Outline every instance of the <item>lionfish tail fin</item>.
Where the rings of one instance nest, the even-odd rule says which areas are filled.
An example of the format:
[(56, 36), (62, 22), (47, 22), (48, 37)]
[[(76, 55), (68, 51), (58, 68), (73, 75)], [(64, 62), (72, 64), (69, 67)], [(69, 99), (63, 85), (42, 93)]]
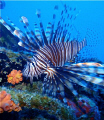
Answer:
[(30, 31), (28, 19), (24, 16), (22, 16), (20, 22), (23, 23), (24, 28), (25, 30), (25, 34), (28, 39), (27, 40), (28, 44), (29, 44), (36, 49), (39, 49), (39, 46), (37, 42), (35, 37), (35, 33), (31, 30)]

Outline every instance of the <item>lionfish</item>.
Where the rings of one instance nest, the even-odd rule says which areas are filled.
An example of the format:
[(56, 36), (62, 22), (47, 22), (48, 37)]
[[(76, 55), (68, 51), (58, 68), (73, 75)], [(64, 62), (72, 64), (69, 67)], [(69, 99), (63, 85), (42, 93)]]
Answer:
[[(56, 29), (55, 26), (55, 21), (56, 15), (54, 12), (52, 22), (48, 23), (46, 31), (44, 31), (43, 24), (41, 20), (41, 14), (39, 10), (36, 13), (39, 20), (39, 24), (40, 28), (35, 22), (35, 32), (29, 29), (29, 23), (27, 18), (23, 16), (22, 16), (20, 21), (21, 21), (25, 30), (25, 33), (20, 30), (8, 17), (8, 19), (12, 26), (12, 29), (0, 16), (0, 22), (15, 36), (19, 38), (19, 40), (18, 45), (33, 53), (34, 54), (32, 58), (30, 58), (27, 56), (23, 56), (27, 61), (27, 63), (24, 68), (22, 72), (25, 77), (29, 77), (30, 78), (30, 82), (32, 85), (33, 81), (34, 76), (35, 77), (37, 78), (43, 74), (44, 74), (43, 87), (43, 92), (53, 97), (56, 97), (58, 92), (64, 98), (63, 101), (65, 101), (65, 87), (72, 92), (73, 95), (78, 98), (78, 93), (76, 89), (75, 91), (74, 84), (84, 87), (89, 88), (88, 83), (90, 82), (99, 85), (104, 86), (104, 68), (101, 64), (93, 62), (79, 63), (74, 63), (70, 62), (73, 61), (77, 55), (82, 49), (84, 47), (88, 44), (86, 38), (79, 42), (76, 37), (71, 40), (71, 30), (73, 27), (73, 21), (76, 19), (77, 15), (76, 13), (75, 17), (72, 13), (76, 11), (76, 8), (73, 9), (68, 7), (69, 6), (64, 5), (64, 8), (61, 13), (61, 18), (58, 23)], [(70, 20), (70, 23), (65, 23), (65, 19)], [(55, 11), (58, 10), (58, 6), (55, 6), (54, 9)]]

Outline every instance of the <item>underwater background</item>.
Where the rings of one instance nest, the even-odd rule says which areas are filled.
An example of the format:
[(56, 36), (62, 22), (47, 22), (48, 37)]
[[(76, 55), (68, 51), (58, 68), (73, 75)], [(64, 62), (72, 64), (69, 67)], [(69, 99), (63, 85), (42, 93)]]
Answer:
[[(68, 105), (66, 105), (59, 100), (42, 94), (42, 85), (41, 78), (34, 80), (33, 87), (31, 87), (30, 83), (28, 78), (23, 77), (21, 72), (26, 64), (26, 60), (22, 58), (21, 53), (31, 58), (33, 54), (32, 52), (29, 52), (18, 46), (19, 39), (11, 34), (0, 22), (0, 93), (1, 96), (7, 96), (7, 97), (2, 104), (6, 103), (6, 100), (8, 104), (12, 104), (12, 107), (6, 108), (2, 112), (2, 107), (0, 107), (0, 116), (1, 120), (78, 120), (104, 120), (104, 86), (98, 91), (91, 91), (85, 88), (76, 87), (77, 91), (82, 95), (84, 100), (86, 101), (86, 105), (79, 100), (78, 103), (82, 105), (83, 107), (87, 111), (85, 115), (77, 106), (73, 99), (69, 94), (68, 99)], [(41, 12), (41, 18), (45, 30), (48, 22), (52, 21), (52, 17), (54, 10), (54, 6), (57, 5), (58, 9), (55, 14), (56, 14), (55, 24), (61, 17), (61, 12), (64, 8), (64, 4), (72, 8), (77, 8), (77, 13), (72, 14), (78, 14), (74, 24), (76, 31), (72, 33), (71, 38), (78, 38), (78, 41), (82, 41), (85, 36), (87, 40), (87, 46), (82, 50), (81, 50), (76, 59), (75, 62), (96, 62), (100, 64), (104, 65), (104, 1), (47, 1), (3, 1), (4, 3), (0, 4), (3, 7), (0, 7), (0, 16), (10, 25), (7, 19), (7, 17), (20, 29), (23, 31), (25, 30), (19, 21), (21, 16), (25, 16), (28, 20), (32, 30), (34, 30), (34, 22), (39, 23), (39, 21), (36, 15), (36, 11), (38, 8)], [(22, 81), (17, 84), (10, 83), (11, 77), (15, 79)], [(99, 86), (94, 85), (90, 86), (95, 90)], [(55, 28), (57, 27), (56, 23)]]

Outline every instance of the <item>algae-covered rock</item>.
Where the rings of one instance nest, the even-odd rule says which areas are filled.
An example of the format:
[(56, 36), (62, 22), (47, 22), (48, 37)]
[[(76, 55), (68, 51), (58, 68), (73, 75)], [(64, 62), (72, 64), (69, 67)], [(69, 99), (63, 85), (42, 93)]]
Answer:
[[(29, 89), (29, 91), (25, 89), (23, 90), (18, 90), (18, 87), (10, 88), (9, 89), (6, 87), (0, 87), (0, 91), (2, 88), (2, 90), (6, 90), (10, 95), (11, 93), (11, 96), (15, 103), (19, 103), (20, 106), (23, 107), (30, 109), (38, 109), (44, 111), (44, 110), (48, 112), (48, 114), (53, 115), (57, 116), (55, 117), (57, 118), (61, 118), (63, 120), (73, 119), (74, 117), (74, 116), (71, 109), (69, 108), (71, 107), (67, 108), (63, 103), (62, 104), (59, 100), (51, 98), (51, 97), (44, 95), (43, 95), (38, 92), (37, 92), (37, 88), (34, 88), (34, 90), (36, 90), (36, 92), (34, 91), (33, 93), (31, 90), (31, 93)], [(40, 85), (42, 83), (38, 83), (40, 87)], [(25, 85), (23, 87), (27, 88), (25, 86)]]
[(0, 22), (0, 31), (1, 29), (0, 35), (1, 33), (0, 40), (0, 47), (5, 47), (9, 49), (15, 50), (19, 50), (21, 48), (18, 47), (18, 43), (19, 39), (11, 34)]

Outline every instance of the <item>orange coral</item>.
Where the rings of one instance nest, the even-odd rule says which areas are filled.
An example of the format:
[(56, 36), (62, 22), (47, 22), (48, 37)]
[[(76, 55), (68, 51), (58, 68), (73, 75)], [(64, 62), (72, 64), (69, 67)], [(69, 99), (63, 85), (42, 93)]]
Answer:
[(13, 110), (19, 112), (21, 109), (21, 107), (19, 107), (19, 104), (15, 104), (11, 99), (11, 95), (9, 94), (5, 91), (1, 91), (0, 94), (0, 113), (3, 113), (5, 111), (11, 112)]
[(13, 85), (17, 83), (18, 83), (23, 80), (21, 71), (19, 70), (20, 71), (14, 70), (13, 69), (9, 75), (7, 75), (8, 79), (7, 79), (9, 83), (12, 83)]

